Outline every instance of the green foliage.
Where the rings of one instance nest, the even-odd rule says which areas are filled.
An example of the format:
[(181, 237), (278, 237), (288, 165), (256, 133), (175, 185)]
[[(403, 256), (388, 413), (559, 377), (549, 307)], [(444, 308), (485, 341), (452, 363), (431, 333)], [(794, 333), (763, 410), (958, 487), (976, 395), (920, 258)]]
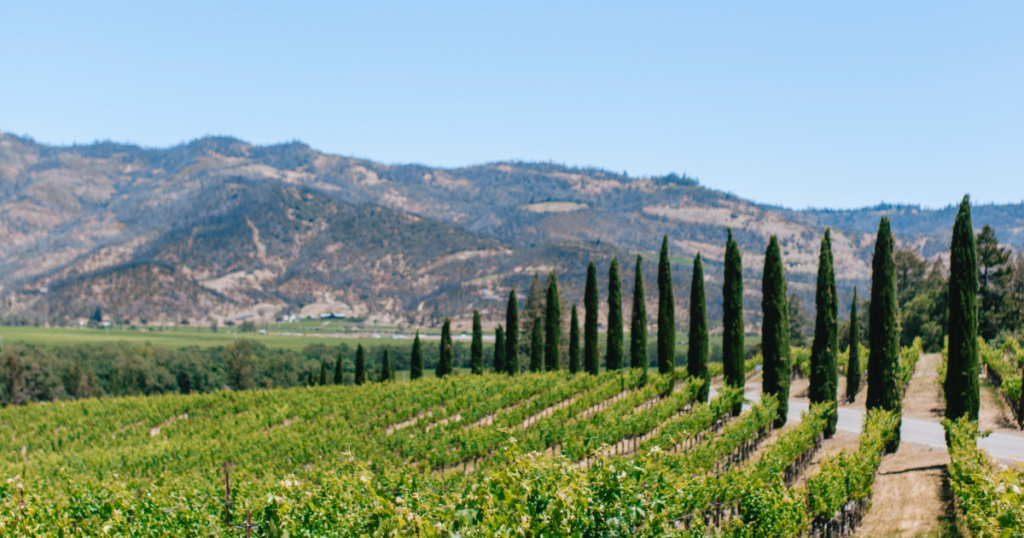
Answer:
[(224, 361), (226, 369), (227, 379), (229, 386), (236, 390), (244, 390), (254, 388), (254, 368), (251, 347), (248, 340), (242, 339), (229, 346), (224, 352)]
[(478, 375), (483, 373), (484, 365), (484, 357), (482, 327), (479, 311), (473, 310), (471, 350), (471, 372)]
[[(832, 254), (830, 229), (827, 228), (821, 242), (817, 277), (816, 298), (816, 317), (815, 330), (811, 353), (809, 398), (812, 403), (837, 402), (838, 376), (837, 356), (838, 352), (838, 300)], [(837, 414), (832, 414), (825, 430), (826, 439), (835, 434)]]
[(365, 353), (361, 343), (357, 348), (356, 353), (355, 370), (354, 383), (357, 385), (361, 385), (367, 383), (366, 364)]
[(549, 277), (546, 301), (545, 326), (545, 347), (544, 351), (545, 369), (549, 371), (560, 370), (560, 354), (562, 330), (561, 310), (557, 280), (557, 276), (553, 271)]
[[(901, 417), (903, 389), (902, 384), (902, 373), (900, 369), (899, 326), (896, 282), (893, 255), (894, 239), (888, 218), (883, 216), (880, 220), (872, 264), (872, 281), (869, 323), (870, 344), (869, 349), (867, 408), (889, 410)], [(897, 428), (895, 437), (888, 449), (894, 452), (899, 446), (899, 429)]]
[(415, 334), (410, 361), (410, 379), (415, 380), (420, 378), (423, 376), (424, 366), (422, 346), (420, 338), (419, 332), (418, 330)]
[(326, 362), (321, 362), (320, 377), (319, 375), (318, 385), (323, 386), (327, 385), (328, 378), (327, 375), (327, 366)]
[[(333, 384), (338, 385), (344, 384), (344, 367), (343, 352), (338, 351), (336, 360), (334, 364)], [(420, 375), (422, 375), (422, 364), (420, 370)], [(418, 332), (417, 334), (417, 341), (418, 339)], [(414, 349), (416, 345), (414, 344)]]
[(956, 501), (958, 517), (974, 536), (994, 536), (1019, 537), (1024, 536), (1024, 473), (1019, 468), (998, 470), (985, 451), (977, 447), (978, 425), (964, 416), (954, 422), (945, 418), (943, 422), (946, 433), (951, 462), (948, 466), (949, 482)]
[(611, 262), (609, 269), (609, 305), (606, 341), (607, 348), (606, 361), (606, 370), (617, 370), (622, 368), (624, 364), (624, 335), (622, 301), (621, 282), (618, 260), (615, 256)]
[(708, 368), (709, 352), (709, 343), (707, 310), (704, 285), (703, 264), (699, 252), (694, 260), (691, 284), (689, 340), (687, 370), (691, 378), (700, 378), (704, 380), (698, 400), (702, 402), (708, 402), (711, 375)]
[(580, 371), (580, 333), (577, 309), (577, 305), (573, 304), (571, 311), (568, 356), (569, 354), (568, 365), (570, 374), (575, 374)]
[(506, 350), (505, 357), (505, 364), (507, 371), (510, 375), (518, 374), (520, 369), (519, 362), (519, 325), (518, 304), (514, 286), (510, 292), (507, 307), (505, 337)]
[(964, 416), (977, 421), (980, 403), (978, 376), (979, 372), (978, 343), (978, 265), (975, 241), (971, 220), (971, 211), (969, 197), (965, 196), (962, 202), (954, 224), (950, 254), (949, 301), (949, 325), (947, 371), (944, 384), (946, 404), (945, 416), (953, 421)]
[(658, 363), (659, 373), (663, 374), (672, 371), (675, 365), (675, 335), (676, 331), (675, 318), (675, 305), (667, 236), (663, 236), (658, 268), (659, 307), (658, 314), (658, 334), (657, 338), (658, 350)]
[(772, 394), (779, 402), (778, 415), (774, 427), (782, 427), (787, 420), (791, 373), (790, 360), (791, 353), (789, 341), (790, 331), (788, 319), (787, 287), (780, 248), (776, 236), (771, 235), (766, 252), (762, 283), (762, 345), (763, 367), (762, 392), (768, 394)]
[(599, 374), (599, 361), (600, 355), (598, 337), (598, 295), (596, 271), (596, 267), (592, 261), (588, 264), (584, 300), (585, 313), (584, 330), (584, 366), (587, 372), (594, 376)]
[(531, 372), (540, 372), (543, 368), (543, 356), (544, 346), (543, 335), (542, 318), (539, 316), (535, 318), (532, 326), (530, 350), (530, 363), (529, 368)]
[(648, 335), (644, 282), (642, 270), (642, 255), (637, 255), (631, 317), (630, 346), (631, 368), (647, 368), (649, 364), (647, 343)]
[(861, 367), (862, 369), (860, 350), (861, 345), (859, 336), (860, 330), (858, 317), (857, 290), (855, 286), (852, 299), (849, 329), (849, 339), (851, 343), (848, 350), (846, 370), (846, 390), (847, 400), (851, 402), (854, 401), (861, 388)]
[(494, 371), (498, 373), (502, 373), (506, 372), (506, 365), (505, 354), (506, 350), (505, 335), (504, 328), (499, 324), (495, 329), (495, 341), (493, 363)]
[(379, 381), (382, 382), (389, 381), (394, 379), (394, 375), (392, 371), (389, 351), (386, 347), (383, 352)]
[[(743, 281), (741, 253), (737, 242), (733, 239), (731, 229), (727, 229), (727, 242), (725, 252), (723, 294), (723, 362), (725, 382), (731, 386), (742, 387), (745, 383), (745, 374), (743, 370), (743, 364), (745, 353), (744, 339), (745, 333), (745, 326), (743, 314)], [(733, 415), (740, 415), (740, 405), (733, 408)]]
[(453, 349), (451, 337), (450, 319), (445, 317), (442, 327), (441, 336), (439, 346), (439, 359), (436, 365), (435, 371), (436, 377), (441, 378), (454, 373), (453, 358)]

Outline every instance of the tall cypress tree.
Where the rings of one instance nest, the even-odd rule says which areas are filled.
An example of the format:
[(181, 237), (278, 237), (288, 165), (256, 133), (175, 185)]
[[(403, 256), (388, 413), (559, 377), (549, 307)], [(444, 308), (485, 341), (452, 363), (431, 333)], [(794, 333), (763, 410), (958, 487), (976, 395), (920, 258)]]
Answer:
[[(742, 260), (738, 243), (733, 239), (731, 229), (727, 229), (727, 242), (724, 263), (723, 304), (723, 364), (725, 383), (730, 386), (742, 388), (745, 384), (745, 360), (745, 332), (743, 310), (743, 301)], [(733, 416), (738, 416), (742, 410), (742, 403), (737, 403), (732, 410)]]
[(637, 254), (631, 321), (631, 339), (630, 344), (631, 368), (647, 368), (648, 364), (647, 341), (647, 320), (644, 283), (642, 271), (642, 256)]
[(763, 375), (762, 382), (762, 392), (775, 395), (779, 403), (778, 414), (775, 421), (775, 427), (782, 427), (787, 421), (791, 374), (790, 369), (790, 353), (787, 288), (781, 252), (776, 235), (771, 235), (766, 252), (762, 284), (762, 309), (763, 313), (762, 334)]
[(826, 228), (820, 248), (816, 290), (816, 321), (810, 361), (809, 398), (812, 403), (833, 402), (833, 411), (829, 416), (824, 432), (825, 438), (831, 438), (835, 432), (837, 417), (837, 395), (838, 375), (837, 371), (838, 323), (838, 302), (831, 245), (830, 229)]
[(343, 365), (344, 365), (342, 353), (339, 351), (334, 367), (334, 373), (333, 384), (338, 385), (342, 385), (344, 380), (343, 374), (344, 376)]
[(584, 366), (587, 372), (593, 375), (599, 375), (599, 362), (598, 321), (598, 292), (596, 276), (596, 267), (592, 261), (588, 266), (584, 300), (585, 313), (584, 330)]
[[(868, 409), (879, 408), (893, 411), (902, 416), (902, 389), (899, 340), (899, 316), (895, 264), (893, 256), (894, 239), (888, 217), (883, 216), (880, 221), (872, 263), (872, 282), (869, 315), (869, 338), (868, 385), (866, 405)], [(888, 452), (893, 452), (899, 447), (900, 426), (895, 430), (895, 438), (887, 447)]]
[(664, 236), (659, 259), (658, 274), (659, 302), (658, 321), (658, 334), (657, 338), (658, 348), (658, 361), (659, 373), (664, 374), (674, 371), (675, 363), (675, 323), (674, 298), (667, 236)]
[(571, 316), (568, 354), (569, 352), (569, 370), (571, 374), (576, 374), (580, 369), (580, 332), (576, 304), (573, 304), (571, 311)]
[(445, 318), (442, 328), (439, 356), (438, 362), (436, 366), (436, 377), (441, 378), (452, 373), (452, 355), (453, 351), (451, 341), (450, 318)]
[(561, 311), (556, 273), (552, 271), (549, 277), (546, 301), (545, 324), (545, 366), (548, 371), (560, 370), (561, 322)]
[(944, 385), (946, 404), (945, 416), (953, 421), (965, 415), (975, 422), (978, 418), (980, 399), (978, 379), (979, 370), (978, 331), (978, 304), (977, 299), (979, 288), (976, 242), (973, 233), (969, 196), (965, 196), (962, 201), (954, 224), (951, 244), (949, 289), (948, 346), (947, 373)]
[(542, 318), (538, 315), (534, 320), (532, 331), (532, 335), (530, 351), (530, 372), (540, 372), (543, 368), (543, 339)]
[(423, 376), (424, 368), (424, 362), (421, 342), (419, 334), (417, 330), (413, 343), (410, 362), (410, 380), (415, 380), (420, 378)]
[(501, 325), (498, 325), (495, 330), (494, 363), (494, 369), (496, 373), (506, 373), (505, 357), (506, 347), (504, 330)]
[(473, 374), (479, 375), (483, 373), (484, 363), (483, 352), (482, 329), (480, 316), (478, 311), (474, 309), (473, 314), (471, 352), (471, 370)]
[(327, 363), (322, 361), (321, 366), (319, 380), (319, 385), (322, 386), (327, 385), (328, 378), (327, 377)]
[(506, 350), (504, 359), (506, 371), (511, 375), (516, 375), (519, 371), (519, 325), (518, 304), (514, 286), (509, 294), (505, 330), (505, 348)]
[(698, 401), (707, 402), (709, 398), (710, 386), (710, 374), (708, 366), (709, 354), (709, 341), (707, 313), (702, 262), (699, 252), (694, 260), (691, 286), (689, 340), (687, 370), (691, 378), (699, 378), (705, 380), (698, 395)]
[(389, 355), (389, 351), (386, 347), (383, 353), (381, 369), (380, 376), (380, 381), (383, 382), (395, 379), (392, 371), (390, 358)]
[(860, 389), (861, 379), (861, 369), (859, 351), (859, 327), (857, 297), (857, 288), (854, 287), (850, 318), (850, 328), (849, 339), (850, 343), (848, 363), (846, 377), (846, 398), (848, 402), (853, 402)]
[(356, 351), (355, 372), (355, 379), (354, 381), (357, 386), (366, 383), (366, 370), (365, 353), (361, 344), (359, 344)]
[(607, 343), (606, 370), (617, 370), (622, 368), (624, 361), (624, 334), (622, 304), (621, 281), (617, 257), (614, 257), (609, 267), (609, 301)]

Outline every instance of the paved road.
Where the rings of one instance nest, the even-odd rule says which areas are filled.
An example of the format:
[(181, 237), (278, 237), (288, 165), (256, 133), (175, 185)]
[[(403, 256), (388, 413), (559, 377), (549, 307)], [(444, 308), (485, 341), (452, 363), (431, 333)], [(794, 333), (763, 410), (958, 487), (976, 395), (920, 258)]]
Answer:
[[(945, 432), (940, 422), (909, 418), (904, 418), (901, 427), (901, 441), (945, 449)], [(1020, 436), (1001, 432), (993, 432), (990, 436), (979, 440), (979, 445), (987, 451), (994, 458), (1004, 460), (1015, 460), (1024, 462), (1024, 436)], [(839, 407), (837, 429), (857, 433), (861, 431), (863, 414), (855, 409)], [(799, 421), (810, 406), (804, 401), (789, 400), (788, 417), (790, 421)], [(757, 401), (761, 398), (758, 390), (745, 393), (746, 398), (752, 401)], [(712, 397), (718, 392), (711, 388)]]

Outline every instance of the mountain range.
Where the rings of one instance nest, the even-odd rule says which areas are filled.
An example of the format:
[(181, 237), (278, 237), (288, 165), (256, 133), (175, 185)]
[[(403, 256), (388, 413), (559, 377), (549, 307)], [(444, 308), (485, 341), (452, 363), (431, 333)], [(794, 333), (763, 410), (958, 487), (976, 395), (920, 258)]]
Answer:
[[(474, 308), (491, 324), (502, 320), (507, 292), (514, 285), (522, 296), (534, 275), (556, 272), (567, 303), (581, 302), (587, 261), (595, 261), (603, 281), (613, 256), (621, 261), (625, 293), (631, 293), (637, 254), (643, 256), (650, 312), (656, 312), (656, 263), (663, 235), (669, 238), (679, 321), (685, 325), (693, 257), (700, 253), (705, 262), (711, 324), (720, 314), (721, 263), (728, 226), (743, 250), (747, 321), (753, 331), (759, 321), (761, 264), (769, 235), (780, 237), (791, 290), (812, 307), (819, 241), (825, 227), (831, 227), (841, 299), (848, 301), (854, 285), (868, 286), (875, 231), (881, 215), (890, 216), (899, 246), (914, 249), (933, 261), (947, 253), (955, 206), (938, 209), (886, 205), (854, 210), (800, 210), (764, 205), (703, 186), (688, 176), (632, 177), (595, 168), (578, 168), (549, 163), (501, 162), (458, 168), (387, 164), (319, 152), (299, 142), (260, 147), (230, 137), (207, 137), (162, 150), (109, 142), (56, 147), (0, 132), (0, 319), (34, 319), (63, 325), (92, 315), (96, 309), (123, 323), (204, 323), (242, 319), (271, 320), (286, 314), (313, 316), (332, 311), (381, 323), (430, 326), (449, 314), (463, 323)], [(991, 224), (1003, 242), (1024, 249), (1024, 204), (975, 206), (974, 224)]]

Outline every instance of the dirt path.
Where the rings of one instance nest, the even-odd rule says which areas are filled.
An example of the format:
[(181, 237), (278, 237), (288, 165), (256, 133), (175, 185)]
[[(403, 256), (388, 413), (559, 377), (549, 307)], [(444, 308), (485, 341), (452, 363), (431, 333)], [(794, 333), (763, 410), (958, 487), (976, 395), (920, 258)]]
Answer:
[[(872, 505), (856, 536), (878, 538), (876, 537), (958, 536), (953, 519), (952, 497), (948, 485), (947, 466), (950, 457), (944, 447), (931, 447), (903, 441), (896, 453), (883, 457), (873, 490)], [(945, 406), (941, 387), (938, 382), (938, 368), (942, 358), (940, 354), (922, 354), (903, 400), (903, 417), (934, 421), (941, 420)]]
[(1004, 431), (1016, 435), (1024, 435), (1018, 427), (1013, 418), (1012, 412), (995, 387), (986, 379), (979, 380), (980, 386), (980, 394), (979, 427), (982, 430)]

